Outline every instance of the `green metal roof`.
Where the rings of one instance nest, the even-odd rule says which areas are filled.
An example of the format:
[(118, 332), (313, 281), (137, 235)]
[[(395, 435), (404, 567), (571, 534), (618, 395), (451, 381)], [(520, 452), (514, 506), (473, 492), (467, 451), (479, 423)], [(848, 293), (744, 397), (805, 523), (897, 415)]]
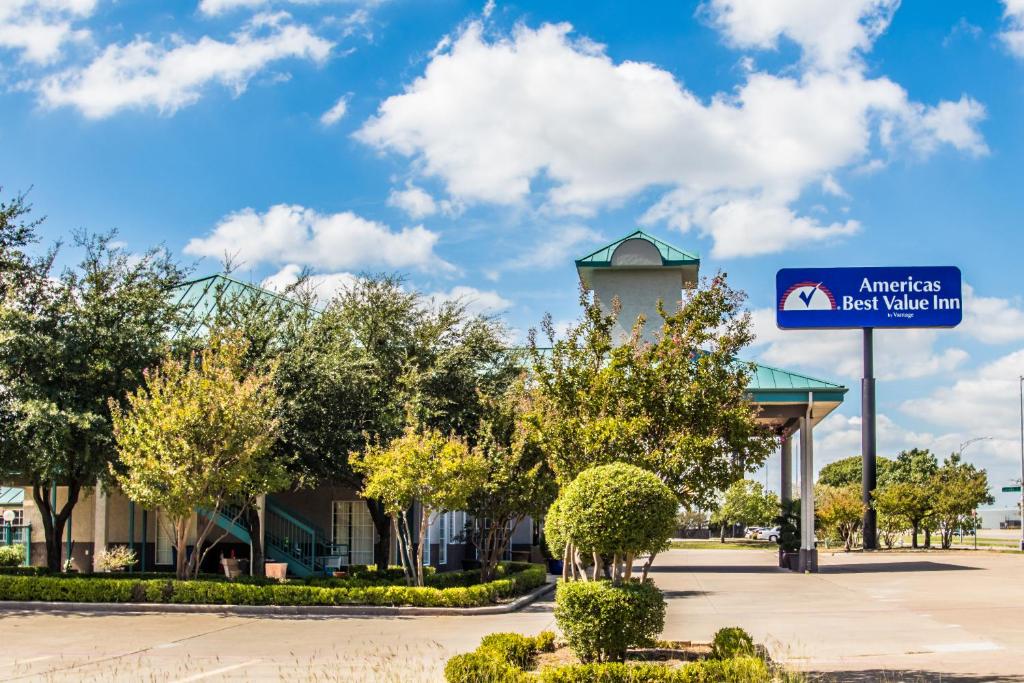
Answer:
[(8, 487), (4, 487), (0, 486), (0, 505), (7, 506), (22, 505), (24, 501), (24, 488)]
[(755, 390), (800, 390), (825, 391), (846, 390), (842, 385), (777, 368), (757, 364), (749, 389)]
[(700, 261), (698, 254), (684, 251), (640, 230), (638, 230), (597, 250), (590, 254), (575, 261), (577, 267), (611, 267), (613, 254), (619, 245), (629, 239), (643, 239), (653, 244), (661, 254), (663, 266), (699, 265)]
[(183, 305), (186, 315), (186, 320), (175, 332), (174, 337), (198, 336), (206, 327), (210, 320), (215, 314), (218, 301), (229, 303), (235, 303), (248, 296), (261, 299), (268, 303), (289, 306), (302, 306), (303, 304), (250, 283), (240, 281), (223, 274), (217, 274), (181, 283), (170, 291), (175, 304)]

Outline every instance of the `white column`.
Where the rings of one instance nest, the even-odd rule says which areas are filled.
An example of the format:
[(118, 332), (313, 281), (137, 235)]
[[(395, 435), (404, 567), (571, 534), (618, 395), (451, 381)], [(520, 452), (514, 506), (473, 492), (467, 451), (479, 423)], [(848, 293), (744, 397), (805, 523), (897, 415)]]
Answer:
[(800, 451), (801, 503), (800, 501), (801, 529), (800, 570), (813, 572), (817, 572), (817, 554), (814, 541), (814, 516), (815, 506), (813, 484), (814, 486), (813, 461), (813, 430), (811, 414), (811, 406), (809, 406), (806, 417), (801, 417), (799, 423), (801, 447)]
[(98, 553), (105, 550), (107, 546), (107, 509), (108, 497), (106, 492), (98, 482), (94, 490), (94, 515), (93, 538), (93, 571), (99, 571), (95, 564)]

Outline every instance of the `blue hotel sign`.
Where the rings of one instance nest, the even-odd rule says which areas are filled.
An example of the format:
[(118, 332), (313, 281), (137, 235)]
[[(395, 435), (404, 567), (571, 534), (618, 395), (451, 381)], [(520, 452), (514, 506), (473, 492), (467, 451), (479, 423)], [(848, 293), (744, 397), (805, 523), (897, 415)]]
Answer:
[(778, 327), (786, 329), (827, 328), (898, 328), (953, 327), (962, 321), (962, 299), (961, 272), (956, 266), (937, 267), (796, 268), (779, 270), (776, 277)]

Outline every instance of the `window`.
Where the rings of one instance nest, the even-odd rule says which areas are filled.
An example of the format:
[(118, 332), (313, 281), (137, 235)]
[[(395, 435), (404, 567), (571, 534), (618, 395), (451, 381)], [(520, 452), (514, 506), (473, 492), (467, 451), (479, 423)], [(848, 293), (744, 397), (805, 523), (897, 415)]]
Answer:
[(438, 540), (439, 548), (438, 565), (444, 565), (448, 563), (447, 554), (447, 549), (450, 530), (450, 518), (453, 513), (449, 512), (445, 512), (440, 514), (438, 527), (439, 531)]
[(171, 535), (172, 531), (169, 520), (164, 519), (159, 509), (155, 513), (156, 536), (155, 553), (154, 561), (156, 565), (174, 565), (173, 544)]
[(333, 552), (347, 557), (349, 564), (359, 564), (368, 565), (374, 563), (374, 525), (365, 501), (334, 501), (332, 517), (332, 541), (335, 547)]
[[(3, 511), (5, 513), (9, 511), (13, 513), (13, 518), (10, 523), (11, 528), (10, 533), (10, 537), (11, 543), (25, 543), (24, 514), (23, 509), (8, 508)], [(4, 529), (0, 538), (0, 542), (6, 538), (7, 531), (6, 530), (7, 522), (0, 520)]]

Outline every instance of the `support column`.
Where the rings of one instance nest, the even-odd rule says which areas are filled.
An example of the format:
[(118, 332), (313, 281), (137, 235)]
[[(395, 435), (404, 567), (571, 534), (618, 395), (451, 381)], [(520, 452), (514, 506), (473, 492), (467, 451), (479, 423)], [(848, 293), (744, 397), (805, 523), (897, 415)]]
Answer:
[(106, 492), (101, 485), (97, 482), (94, 495), (94, 513), (92, 570), (95, 572), (100, 571), (96, 565), (96, 559), (99, 553), (106, 550), (108, 541), (107, 524), (107, 517), (108, 497)]
[(817, 572), (817, 552), (814, 541), (814, 512), (815, 508), (813, 486), (814, 479), (813, 470), (813, 433), (811, 417), (811, 406), (809, 406), (807, 416), (799, 418), (800, 444), (800, 471), (801, 497), (800, 504), (801, 526), (801, 546), (799, 556), (799, 569), (803, 572)]
[(780, 454), (781, 458), (780, 468), (781, 472), (780, 493), (780, 501), (784, 505), (792, 500), (792, 433), (784, 433), (781, 440)]
[(875, 380), (873, 370), (873, 328), (864, 328), (863, 333), (863, 376), (861, 388), (862, 398), (862, 499), (864, 510), (862, 525), (863, 537), (863, 546), (865, 550), (878, 549), (876, 528), (877, 522), (873, 498), (873, 493), (876, 487), (876, 423)]
[[(267, 558), (266, 535), (266, 516), (267, 496), (264, 494), (256, 497), (257, 514), (259, 527), (259, 544), (263, 554), (264, 563)], [(254, 574), (254, 556), (252, 544), (250, 542), (250, 575)]]

